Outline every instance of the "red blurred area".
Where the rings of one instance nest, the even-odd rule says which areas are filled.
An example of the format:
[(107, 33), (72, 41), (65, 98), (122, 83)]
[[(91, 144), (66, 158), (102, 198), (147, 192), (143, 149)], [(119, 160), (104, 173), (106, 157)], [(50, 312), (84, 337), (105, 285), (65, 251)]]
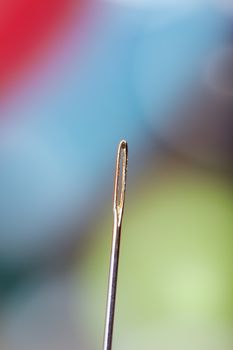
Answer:
[(59, 33), (59, 27), (62, 27), (72, 13), (73, 6), (80, 7), (83, 0), (1, 0), (0, 3), (0, 87), (1, 93), (17, 78), (19, 71), (31, 61), (35, 55), (38, 56), (48, 45), (48, 39), (51, 40), (56, 33)]

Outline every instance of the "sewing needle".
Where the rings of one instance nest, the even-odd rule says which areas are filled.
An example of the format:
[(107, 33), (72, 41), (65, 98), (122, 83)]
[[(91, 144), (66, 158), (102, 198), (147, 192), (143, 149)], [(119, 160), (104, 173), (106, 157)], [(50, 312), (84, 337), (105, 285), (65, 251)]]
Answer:
[(118, 269), (119, 261), (120, 245), (121, 235), (122, 221), (124, 209), (125, 196), (126, 186), (127, 168), (128, 158), (128, 146), (126, 141), (122, 140), (118, 147), (114, 188), (113, 207), (113, 213), (114, 217), (112, 238), (112, 242), (109, 275), (108, 290), (107, 303), (105, 324), (105, 328), (103, 350), (112, 350), (112, 344), (114, 321), (115, 310), (116, 296), (117, 285)]

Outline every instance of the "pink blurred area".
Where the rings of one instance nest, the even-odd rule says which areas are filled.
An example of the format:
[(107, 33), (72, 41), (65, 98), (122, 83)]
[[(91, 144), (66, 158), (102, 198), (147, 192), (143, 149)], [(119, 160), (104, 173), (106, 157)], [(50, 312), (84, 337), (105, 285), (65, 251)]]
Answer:
[[(87, 1), (79, 0), (9, 0), (2, 0), (0, 4), (0, 74), (1, 78), (0, 83), (0, 89), (1, 95), (6, 94), (20, 79), (24, 78), (29, 70), (36, 69), (35, 65), (41, 58), (46, 59), (49, 52), (55, 43), (62, 39), (62, 36), (74, 19), (73, 14), (79, 13), (80, 19), (84, 8), (87, 4)], [(75, 19), (77, 22), (77, 15)]]

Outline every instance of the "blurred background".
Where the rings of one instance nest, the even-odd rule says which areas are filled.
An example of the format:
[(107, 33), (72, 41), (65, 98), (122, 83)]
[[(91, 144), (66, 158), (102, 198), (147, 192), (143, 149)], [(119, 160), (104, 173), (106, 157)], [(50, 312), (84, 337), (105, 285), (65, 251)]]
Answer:
[(117, 145), (123, 137), (129, 144), (129, 172), (122, 244), (114, 339), (114, 349), (203, 350), (229, 350), (233, 348), (233, 193), (232, 189), (233, 107), (233, 0), (0, 0), (0, 346), (2, 350), (94, 350), (102, 347), (112, 224), (112, 195)]

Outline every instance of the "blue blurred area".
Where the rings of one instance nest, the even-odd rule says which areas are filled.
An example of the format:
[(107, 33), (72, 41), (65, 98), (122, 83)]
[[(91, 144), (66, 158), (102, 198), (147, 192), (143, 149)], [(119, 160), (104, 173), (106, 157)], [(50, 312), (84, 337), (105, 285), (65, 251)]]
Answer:
[[(215, 46), (220, 42), (225, 32), (225, 21), (215, 12), (206, 8), (163, 22), (160, 18), (166, 17), (166, 12), (119, 8), (112, 6), (103, 7), (97, 17), (92, 16), (92, 29), (84, 36), (88, 44), (80, 48), (80, 42), (73, 36), (70, 47), (72, 55), (62, 53), (65, 43), (61, 44), (60, 50), (64, 57), (57, 65), (55, 74), (47, 72), (43, 74), (39, 83), (33, 83), (33, 75), (17, 99), (17, 93), (3, 110), (7, 121), (1, 130), (1, 161), (3, 170), (0, 175), (1, 197), (1, 255), (10, 259), (25, 255), (25, 250), (44, 249), (44, 240), (50, 235), (62, 235), (69, 218), (75, 215), (77, 222), (85, 217), (85, 213), (90, 210), (97, 188), (104, 189), (113, 168), (115, 147), (121, 138), (127, 139), (130, 145), (131, 165), (138, 163), (137, 155), (139, 150), (147, 147), (148, 131), (152, 125), (156, 131), (169, 122), (166, 117), (168, 111), (173, 109), (180, 98), (185, 98), (190, 84), (200, 73), (200, 67), (205, 56)], [(52, 56), (50, 66), (58, 58)]]

